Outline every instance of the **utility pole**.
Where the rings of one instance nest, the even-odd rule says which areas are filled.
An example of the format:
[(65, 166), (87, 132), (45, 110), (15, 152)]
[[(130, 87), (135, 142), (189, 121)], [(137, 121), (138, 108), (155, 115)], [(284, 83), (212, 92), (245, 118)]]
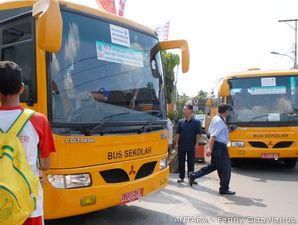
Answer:
[[(293, 30), (294, 28), (295, 34), (295, 42), (293, 43), (295, 43), (294, 47), (295, 45), (294, 49), (295, 47), (294, 52), (294, 68), (298, 67), (297, 66), (297, 23), (298, 19), (289, 19), (287, 20), (280, 20), (277, 22), (284, 22), (288, 24)], [(289, 23), (293, 23), (293, 21), (295, 25), (294, 27)]]

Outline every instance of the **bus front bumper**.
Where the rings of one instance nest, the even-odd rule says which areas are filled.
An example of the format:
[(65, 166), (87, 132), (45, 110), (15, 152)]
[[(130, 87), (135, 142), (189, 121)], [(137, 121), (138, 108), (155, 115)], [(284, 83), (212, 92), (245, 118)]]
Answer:
[[(230, 158), (265, 158), (263, 159), (270, 158), (271, 155), (273, 160), (274, 159), (293, 158), (298, 158), (298, 150), (297, 148), (289, 149), (273, 149), (267, 148), (259, 149), (255, 148), (235, 147), (229, 147), (229, 152)], [(279, 157), (277, 158), (273, 158), (277, 156)]]
[(90, 167), (79, 169), (80, 171), (90, 172), (93, 181), (91, 187), (67, 189), (56, 189), (46, 180), (44, 184), (44, 197), (45, 195), (44, 203), (45, 219), (54, 219), (66, 217), (83, 214), (122, 204), (123, 202), (123, 195), (133, 193), (141, 190), (143, 197), (166, 186), (169, 180), (169, 166), (162, 170), (159, 170), (159, 165), (152, 174), (146, 177), (136, 180), (120, 183), (115, 183), (109, 184), (105, 183), (101, 183), (100, 178), (98, 182), (93, 177), (100, 176), (98, 172), (103, 167), (101, 166)]

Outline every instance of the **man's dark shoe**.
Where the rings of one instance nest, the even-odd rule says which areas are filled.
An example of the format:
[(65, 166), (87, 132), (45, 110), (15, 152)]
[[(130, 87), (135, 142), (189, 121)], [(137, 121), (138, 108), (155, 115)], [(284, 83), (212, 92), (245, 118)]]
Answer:
[(193, 181), (192, 183), (193, 185), (197, 185), (199, 184), (195, 181)]
[(177, 180), (177, 183), (183, 183), (184, 181), (184, 179), (181, 179)]
[(189, 172), (188, 176), (189, 174), (188, 178), (189, 177), (188, 179), (190, 187), (192, 187), (193, 184), (197, 185), (197, 183), (198, 182), (194, 181), (193, 175), (192, 177), (192, 172)]
[(229, 191), (224, 191), (218, 193), (221, 195), (235, 195), (236, 193), (236, 192), (228, 190)]

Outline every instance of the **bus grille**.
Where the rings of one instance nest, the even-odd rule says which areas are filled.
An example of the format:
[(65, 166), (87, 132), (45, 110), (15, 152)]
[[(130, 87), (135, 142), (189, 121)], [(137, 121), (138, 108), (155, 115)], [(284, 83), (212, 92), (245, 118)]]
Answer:
[(157, 162), (155, 161), (153, 162), (151, 162), (143, 164), (138, 171), (136, 175), (135, 180), (143, 178), (152, 174), (155, 168)]
[[(107, 170), (103, 171), (100, 171), (100, 174), (103, 178), (106, 183), (120, 183), (130, 181), (130, 179), (126, 171), (122, 169), (118, 168), (116, 169)], [(135, 177), (135, 180), (143, 178), (148, 176), (152, 174), (156, 166), (157, 162), (158, 161), (152, 161), (154, 162), (149, 162), (142, 165), (138, 171)]]
[[(294, 143), (291, 141), (281, 141), (283, 142), (279, 142), (275, 144), (272, 148), (288, 148)], [(258, 148), (268, 148), (268, 147), (265, 143), (256, 141), (252, 141), (248, 143), (253, 147)]]
[(294, 142), (288, 141), (282, 141), (284, 142), (279, 142), (274, 145), (273, 148), (286, 148), (290, 147), (293, 143)]
[(258, 148), (268, 148), (268, 147), (265, 143), (256, 141), (252, 141), (248, 143), (253, 147)]
[(130, 180), (129, 177), (125, 171), (121, 169), (113, 169), (109, 170), (101, 171), (100, 173), (106, 183), (119, 183), (126, 182)]

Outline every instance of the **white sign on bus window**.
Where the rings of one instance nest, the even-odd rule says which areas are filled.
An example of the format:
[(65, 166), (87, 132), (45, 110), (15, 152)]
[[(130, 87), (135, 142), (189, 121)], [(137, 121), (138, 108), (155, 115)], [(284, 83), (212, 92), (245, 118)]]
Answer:
[(261, 78), (261, 86), (263, 87), (276, 86), (276, 78), (274, 77), (268, 77), (266, 78)]
[(280, 113), (269, 113), (268, 116), (268, 120), (271, 121), (280, 121)]
[(282, 94), (286, 94), (286, 87), (284, 86), (278, 86), (274, 87), (253, 87), (248, 91), (252, 94), (250, 95), (267, 95)]
[(143, 62), (143, 51), (128, 48), (100, 41), (96, 42), (97, 55), (97, 59), (100, 60), (117, 63), (133, 66), (138, 67), (144, 67)]
[(115, 44), (116, 44), (130, 48), (130, 39), (129, 30), (125, 28), (120, 27), (112, 24), (110, 24), (111, 42)]

